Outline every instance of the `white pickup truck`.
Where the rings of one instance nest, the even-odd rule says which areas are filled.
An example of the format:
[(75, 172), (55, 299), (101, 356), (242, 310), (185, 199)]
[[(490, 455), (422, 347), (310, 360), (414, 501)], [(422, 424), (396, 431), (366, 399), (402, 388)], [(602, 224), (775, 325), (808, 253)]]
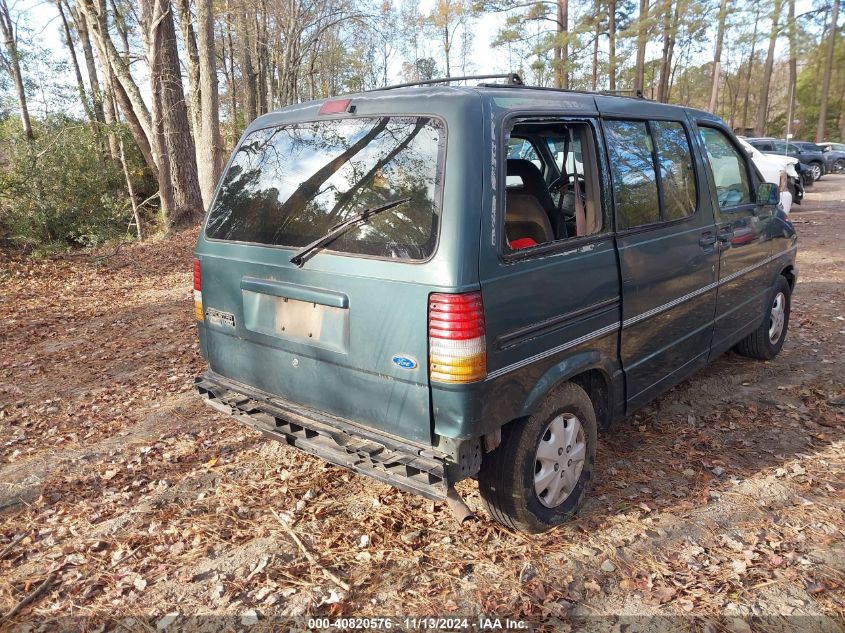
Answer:
[(766, 181), (778, 185), (780, 193), (780, 201), (785, 213), (789, 214), (793, 202), (799, 204), (803, 196), (803, 187), (795, 166), (799, 159), (786, 156), (771, 154), (764, 154), (740, 137), (739, 142), (747, 152)]

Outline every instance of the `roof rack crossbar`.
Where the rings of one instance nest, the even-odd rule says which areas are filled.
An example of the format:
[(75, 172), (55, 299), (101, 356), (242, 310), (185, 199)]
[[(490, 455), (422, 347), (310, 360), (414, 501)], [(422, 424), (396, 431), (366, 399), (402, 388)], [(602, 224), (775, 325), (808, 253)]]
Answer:
[(523, 83), (520, 77), (517, 73), (509, 73), (505, 74), (477, 75), (439, 78), (391, 85), (366, 91), (369, 92), (379, 90), (388, 90), (401, 88), (436, 84), (449, 83), (460, 81), (468, 81), (494, 79), (507, 79), (507, 85), (521, 86)]

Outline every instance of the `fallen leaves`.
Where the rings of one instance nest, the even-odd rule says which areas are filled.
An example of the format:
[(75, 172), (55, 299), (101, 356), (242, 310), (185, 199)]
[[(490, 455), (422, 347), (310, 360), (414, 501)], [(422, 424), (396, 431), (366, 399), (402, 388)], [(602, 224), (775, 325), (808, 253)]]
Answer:
[[(593, 494), (576, 520), (544, 535), (514, 535), (486, 520), (458, 528), (447, 510), (275, 444), (204, 408), (192, 392), (192, 378), (202, 367), (192, 321), (189, 265), (192, 234), (128, 249), (139, 265), (114, 270), (81, 262), (11, 263), (12, 275), (1, 282), (0, 316), (8, 326), (0, 345), (0, 473), (26, 501), (0, 515), (0, 611), (33, 592), (53, 564), (65, 566), (54, 584), (20, 614), (110, 613), (129, 608), (155, 613), (159, 630), (192, 613), (214, 611), (251, 622), (275, 614), (490, 613), (562, 617), (580, 608), (617, 613), (624, 605), (657, 612), (725, 615), (731, 605), (761, 604), (772, 613), (785, 605), (770, 588), (787, 587), (820, 612), (842, 615), (842, 556), (825, 558), (818, 553), (844, 551), (845, 445), (841, 379), (835, 367), (813, 362), (818, 353), (845, 362), (840, 336), (824, 313), (841, 309), (843, 272), (812, 263), (831, 227), (821, 225), (801, 246), (802, 281), (793, 311), (795, 326), (781, 360), (757, 364), (729, 354), (601, 438)], [(313, 564), (284, 533), (291, 527), (317, 562)], [(476, 486), (468, 481), (461, 490), (475, 506), (481, 505)], [(321, 567), (328, 567), (350, 591), (323, 576)], [(0, 487), (0, 506), (13, 493)]]

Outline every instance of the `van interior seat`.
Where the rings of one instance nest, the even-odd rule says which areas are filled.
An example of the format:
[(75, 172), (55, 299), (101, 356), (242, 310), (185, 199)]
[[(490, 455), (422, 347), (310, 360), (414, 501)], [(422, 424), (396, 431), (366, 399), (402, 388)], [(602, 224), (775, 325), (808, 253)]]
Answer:
[(538, 167), (528, 160), (522, 159), (507, 159), (507, 176), (515, 176), (520, 178), (522, 185), (518, 188), (508, 188), (506, 196), (506, 236), (511, 243), (527, 238), (539, 244), (554, 241), (554, 231), (550, 219), (554, 209), (554, 204), (541, 172)]
[(541, 171), (535, 164), (528, 160), (524, 159), (507, 159), (506, 164), (507, 176), (518, 176), (523, 184), (519, 192), (533, 195), (550, 218), (554, 212), (555, 206)]
[(554, 241), (554, 233), (548, 216), (535, 196), (517, 191), (508, 191), (506, 197), (506, 233), (508, 240), (512, 242), (524, 238), (531, 238), (538, 244)]

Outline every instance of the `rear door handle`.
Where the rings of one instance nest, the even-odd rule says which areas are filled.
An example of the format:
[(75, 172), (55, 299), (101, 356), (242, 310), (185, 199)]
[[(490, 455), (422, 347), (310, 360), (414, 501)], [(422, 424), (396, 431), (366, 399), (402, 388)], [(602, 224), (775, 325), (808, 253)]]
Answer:
[(699, 240), (699, 244), (702, 248), (707, 249), (713, 247), (718, 239), (709, 231), (702, 234)]

